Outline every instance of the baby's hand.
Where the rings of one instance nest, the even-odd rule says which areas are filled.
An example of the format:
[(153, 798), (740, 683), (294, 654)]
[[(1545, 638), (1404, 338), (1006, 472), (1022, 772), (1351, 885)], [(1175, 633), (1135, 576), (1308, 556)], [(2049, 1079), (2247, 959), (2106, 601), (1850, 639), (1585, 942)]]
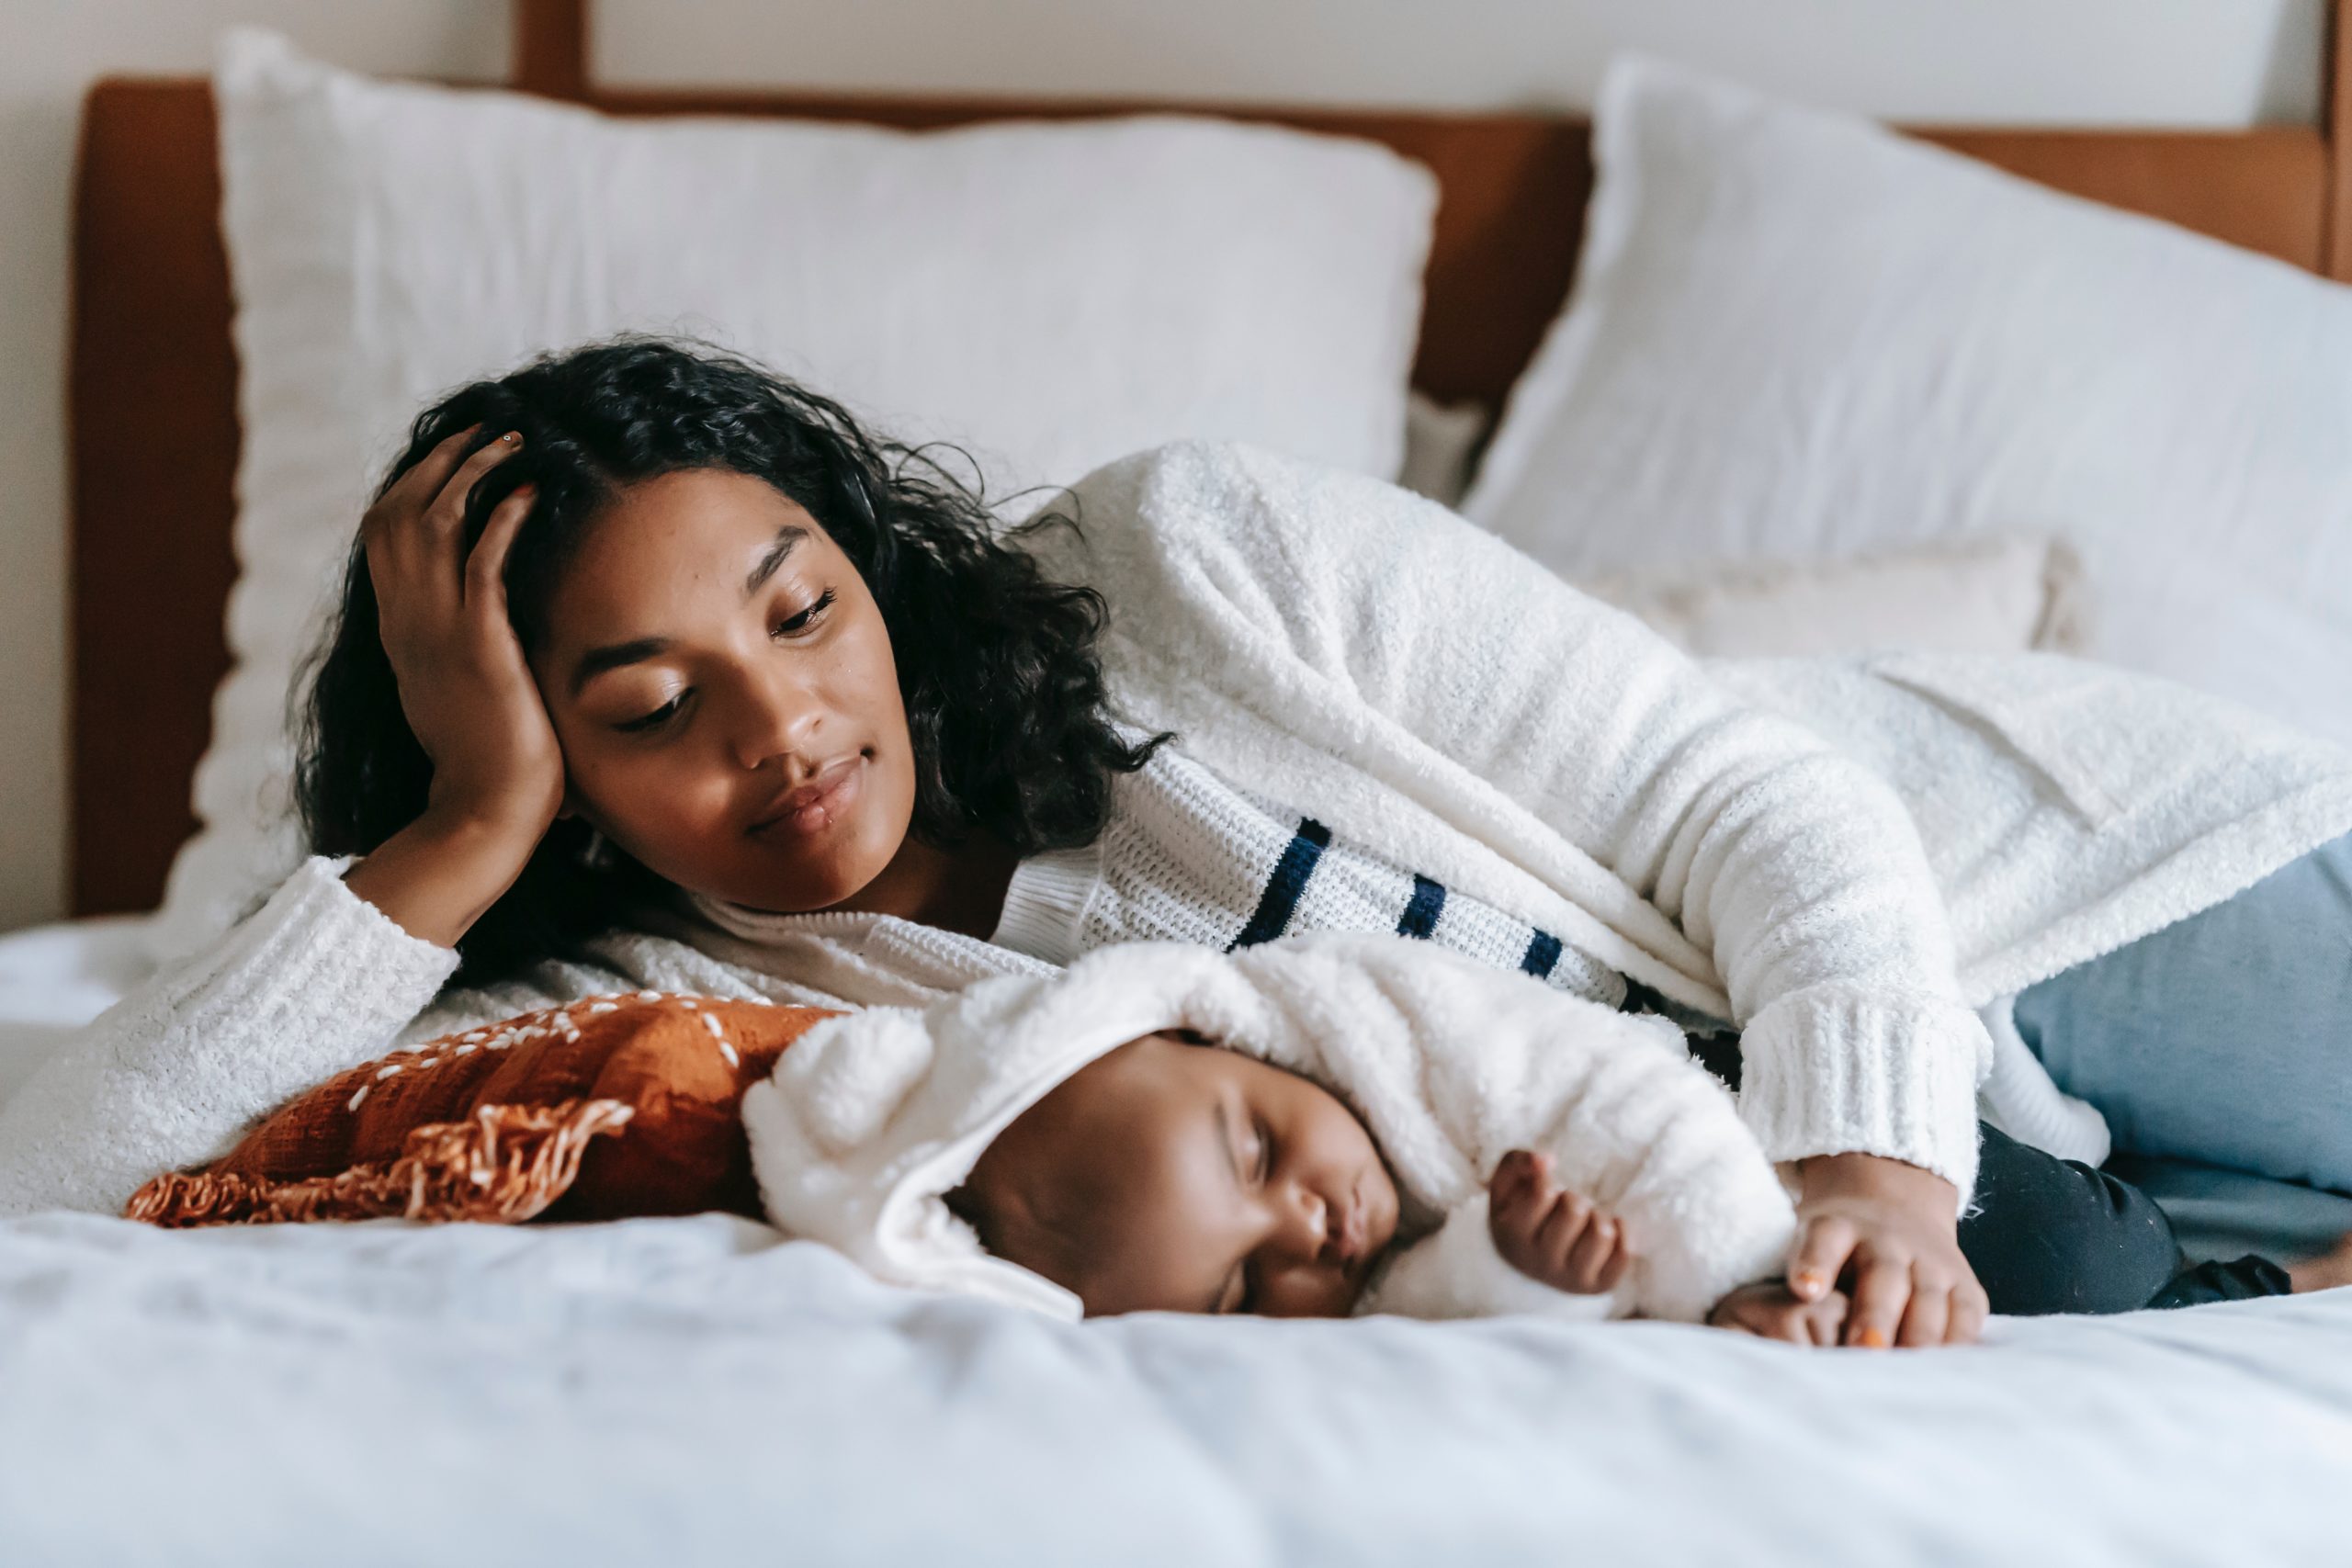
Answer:
[(1783, 1280), (1772, 1280), (1747, 1285), (1727, 1294), (1709, 1314), (1708, 1324), (1801, 1345), (1836, 1346), (1849, 1304), (1846, 1294), (1832, 1289), (1815, 1301), (1802, 1301), (1792, 1293)]
[(1489, 1184), (1489, 1224), (1498, 1254), (1521, 1273), (1555, 1290), (1577, 1294), (1603, 1294), (1614, 1289), (1634, 1257), (1632, 1243), (1619, 1222), (1581, 1196), (1557, 1188), (1553, 1182), (1549, 1157), (1522, 1149), (1506, 1154)]

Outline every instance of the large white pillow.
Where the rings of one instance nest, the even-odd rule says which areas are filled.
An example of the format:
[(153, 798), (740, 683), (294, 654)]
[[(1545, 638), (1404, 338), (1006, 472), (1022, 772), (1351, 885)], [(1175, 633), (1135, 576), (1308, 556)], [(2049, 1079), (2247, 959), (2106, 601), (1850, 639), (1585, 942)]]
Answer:
[(1185, 435), (1241, 439), (1387, 479), (1397, 472), (1436, 188), (1429, 171), (1374, 143), (1182, 116), (1007, 124), (926, 134), (781, 120), (621, 120), (515, 95), (376, 82), (302, 58), (276, 35), (241, 30), (224, 40), (215, 78), (241, 375), (240, 563), (228, 628), (236, 664), (216, 700), (213, 740), (195, 782), (201, 830), (175, 865), (155, 941), (166, 955), (207, 942), (291, 864), (286, 718), (289, 680), (369, 491), (421, 405), (461, 382), (621, 328), (692, 332), (743, 351), (842, 400), (892, 435), (963, 442), (983, 460), (992, 490), (1069, 481), (1125, 452)]
[(2043, 537), (1995, 536), (1882, 550), (1831, 560), (1709, 562), (1577, 580), (1577, 588), (1635, 615), (1684, 649), (1700, 656), (1746, 658), (1858, 654), (1894, 649), (1998, 654), (2040, 649), (2079, 653), (2085, 630), (2080, 613), (2078, 566), (2065, 546)]
[(2086, 654), (2202, 685), (2339, 739), (2352, 739), (2352, 292), (2289, 266), (2161, 223), (2060, 195), (1851, 118), (1788, 106), (1679, 68), (1635, 59), (1611, 68), (1595, 112), (1599, 179), (1581, 274), (1570, 301), (1512, 395), (1464, 511), (1570, 577), (1717, 558), (1815, 558), (1925, 540), (2006, 532), (2055, 534), (2078, 552), (2089, 613)]

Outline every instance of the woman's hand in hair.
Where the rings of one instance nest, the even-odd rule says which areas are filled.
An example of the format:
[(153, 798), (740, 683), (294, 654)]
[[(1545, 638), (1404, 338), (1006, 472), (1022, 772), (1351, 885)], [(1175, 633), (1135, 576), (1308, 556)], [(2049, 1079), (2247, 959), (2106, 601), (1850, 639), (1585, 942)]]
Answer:
[[(466, 504), (477, 482), (521, 449), (520, 436), (511, 432), (466, 455), (478, 428), (453, 434), (396, 480), (365, 515), (362, 536), (385, 650), (397, 680), (401, 713), (434, 766), (425, 816), (401, 840), (467, 845), (479, 864), (464, 883), (497, 884), (484, 896), (469, 885), (455, 906), (487, 908), (518, 874), (561, 807), (566, 775), (560, 746), (507, 611), (503, 572), (509, 549), (531, 508), (534, 488), (524, 484), (496, 506), (469, 553), (464, 543)], [(396, 839), (369, 858), (404, 861), (412, 851)], [(434, 919), (430, 934), (439, 940), (448, 919)]]

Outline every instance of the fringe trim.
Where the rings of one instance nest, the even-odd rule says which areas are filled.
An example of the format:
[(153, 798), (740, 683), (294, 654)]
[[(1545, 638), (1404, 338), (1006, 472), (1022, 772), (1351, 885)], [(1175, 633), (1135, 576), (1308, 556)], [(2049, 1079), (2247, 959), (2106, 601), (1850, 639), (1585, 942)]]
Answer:
[(468, 1121), (422, 1125), (407, 1134), (402, 1155), (395, 1160), (359, 1165), (336, 1174), (291, 1181), (236, 1173), (173, 1172), (142, 1185), (125, 1207), (125, 1217), (168, 1228), (232, 1224), (264, 1224), (399, 1217), (413, 1221), (518, 1223), (540, 1214), (573, 1184), (589, 1140), (621, 1130), (634, 1116), (634, 1108), (620, 1100), (571, 1099), (550, 1106), (481, 1106)]

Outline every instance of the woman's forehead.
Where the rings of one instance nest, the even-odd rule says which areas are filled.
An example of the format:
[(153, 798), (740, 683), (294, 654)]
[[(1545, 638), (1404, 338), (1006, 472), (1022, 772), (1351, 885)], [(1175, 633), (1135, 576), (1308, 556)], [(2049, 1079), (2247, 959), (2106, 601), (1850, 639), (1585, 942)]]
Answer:
[(725, 470), (684, 470), (658, 476), (618, 489), (583, 537), (575, 562), (587, 568), (619, 558), (653, 557), (665, 563), (723, 570), (718, 555), (760, 548), (786, 526), (799, 526), (809, 537), (808, 548), (828, 544), (822, 529), (804, 509), (761, 479)]
[(762, 565), (800, 569), (838, 557), (838, 549), (807, 512), (759, 479), (731, 473), (695, 471), (661, 476), (624, 489), (587, 528), (555, 588), (557, 641), (602, 640), (607, 634), (652, 635), (676, 629), (650, 624), (673, 615), (700, 616), (723, 601), (738, 600)]

